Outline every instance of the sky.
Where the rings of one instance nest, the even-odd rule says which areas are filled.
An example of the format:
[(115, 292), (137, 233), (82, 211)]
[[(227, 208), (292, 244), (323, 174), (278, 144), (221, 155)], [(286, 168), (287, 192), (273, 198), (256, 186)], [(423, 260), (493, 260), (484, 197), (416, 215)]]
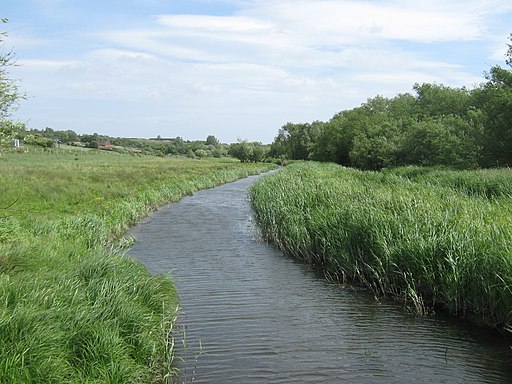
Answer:
[(73, 130), (78, 133), (96, 133), (117, 137), (181, 137), (187, 140), (204, 140), (210, 134), (227, 143), (243, 140), (271, 143), (283, 124), (328, 120), (339, 111), (353, 108), (378, 95), (393, 97), (400, 93), (411, 92), (415, 83), (436, 83), (448, 86), (473, 88), (485, 81), (484, 73), (497, 64), (504, 66), (508, 38), (512, 31), (512, 2), (500, 0), (367, 0), (93, 0), (0, 0), (0, 17), (8, 18), (8, 23), (0, 26), (8, 34), (2, 51), (15, 50), (18, 66), (9, 68), (9, 77), (19, 80), (18, 86), (28, 95), (11, 117), (37, 129)]

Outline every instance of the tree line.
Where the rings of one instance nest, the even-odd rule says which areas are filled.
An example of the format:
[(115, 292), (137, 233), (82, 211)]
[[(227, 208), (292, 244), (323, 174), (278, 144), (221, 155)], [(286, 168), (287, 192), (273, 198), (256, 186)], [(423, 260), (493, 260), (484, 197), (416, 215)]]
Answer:
[(211, 134), (204, 140), (189, 141), (180, 137), (170, 138), (163, 138), (159, 137), (151, 139), (116, 137), (95, 133), (91, 134), (79, 134), (72, 130), (55, 130), (49, 127), (40, 130), (33, 128), (29, 129), (22, 123), (3, 120), (0, 124), (0, 135), (8, 133), (8, 138), (17, 139), (29, 146), (37, 146), (45, 148), (53, 148), (62, 145), (67, 145), (95, 149), (100, 149), (124, 153), (136, 153), (146, 155), (162, 156), (169, 155), (179, 155), (191, 157), (220, 157), (227, 156), (229, 151), (229, 145), (223, 144)]
[[(369, 99), (359, 107), (337, 113), (328, 122), (316, 121), (309, 123), (287, 123), (279, 131), (270, 148), (270, 156), (298, 160), (313, 160), (334, 162), (347, 166), (370, 170), (377, 170), (387, 167), (406, 165), (443, 166), (464, 169), (482, 167), (512, 166), (512, 69), (512, 44), (508, 44), (506, 59), (507, 69), (496, 65), (486, 75), (486, 81), (474, 89), (456, 88), (433, 83), (414, 84), (414, 94), (406, 93), (390, 98), (379, 96)], [(512, 42), (512, 33), (508, 40)]]

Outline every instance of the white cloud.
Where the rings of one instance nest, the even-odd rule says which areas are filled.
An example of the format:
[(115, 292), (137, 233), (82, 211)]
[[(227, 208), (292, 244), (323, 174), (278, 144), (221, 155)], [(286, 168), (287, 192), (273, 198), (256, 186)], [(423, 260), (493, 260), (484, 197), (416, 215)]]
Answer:
[(237, 33), (252, 32), (264, 32), (272, 29), (272, 24), (267, 22), (252, 18), (237, 16), (218, 16), (196, 15), (161, 15), (156, 18), (159, 24), (186, 31), (189, 30), (213, 32), (233, 32)]
[(25, 33), (17, 31), (8, 33), (8, 45), (16, 48), (16, 50), (25, 49), (31, 49), (39, 47), (45, 47), (53, 45), (56, 43), (54, 40), (37, 38)]
[(310, 43), (334, 43), (338, 44), (364, 42), (368, 39), (395, 39), (422, 42), (444, 41), (466, 39), (474, 39), (482, 34), (482, 24), (479, 16), (473, 13), (466, 12), (467, 6), (453, 8), (435, 6), (435, 2), (431, 2), (429, 8), (415, 2), (403, 2), (393, 3), (387, 2), (331, 1), (327, 0), (313, 1), (297, 0), (293, 1), (285, 0), (284, 1), (265, 3), (260, 6), (255, 6), (242, 14), (263, 17), (268, 17), (285, 30)]

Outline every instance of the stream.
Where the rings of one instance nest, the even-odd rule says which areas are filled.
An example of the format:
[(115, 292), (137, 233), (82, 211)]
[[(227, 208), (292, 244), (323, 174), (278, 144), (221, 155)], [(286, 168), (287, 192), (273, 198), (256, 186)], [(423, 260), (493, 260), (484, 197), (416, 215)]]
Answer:
[(415, 317), (399, 304), (386, 301), (378, 301), (370, 294), (329, 283), (313, 269), (286, 256), (264, 242), (252, 215), (247, 189), (259, 176), (252, 177), (187, 196), (178, 203), (162, 207), (133, 229), (131, 233), (138, 239), (128, 255), (140, 261), (154, 274), (170, 274), (179, 294), (182, 310), (179, 322), (186, 338), (186, 348), (177, 349), (183, 360), (177, 364), (183, 374), (179, 382), (209, 383), (429, 383), (512, 383), (512, 369), (509, 344), (494, 332), (473, 327), (464, 322), (440, 316)]

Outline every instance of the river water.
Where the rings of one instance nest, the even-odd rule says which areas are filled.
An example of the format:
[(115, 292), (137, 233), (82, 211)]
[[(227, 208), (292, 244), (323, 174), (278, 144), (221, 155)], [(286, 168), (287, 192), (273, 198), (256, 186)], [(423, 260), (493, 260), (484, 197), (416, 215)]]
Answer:
[(512, 383), (512, 367), (508, 344), (497, 335), (448, 319), (437, 317), (414, 317), (396, 303), (378, 302), (371, 295), (331, 284), (313, 271), (264, 243), (252, 216), (247, 189), (258, 175), (208, 190), (200, 191), (176, 204), (164, 206), (131, 231), (138, 240), (128, 254), (140, 261), (154, 274), (171, 274), (178, 291), (183, 310), (179, 321), (184, 330), (186, 349), (178, 349), (184, 361), (179, 364), (183, 382), (208, 383), (427, 383)]

